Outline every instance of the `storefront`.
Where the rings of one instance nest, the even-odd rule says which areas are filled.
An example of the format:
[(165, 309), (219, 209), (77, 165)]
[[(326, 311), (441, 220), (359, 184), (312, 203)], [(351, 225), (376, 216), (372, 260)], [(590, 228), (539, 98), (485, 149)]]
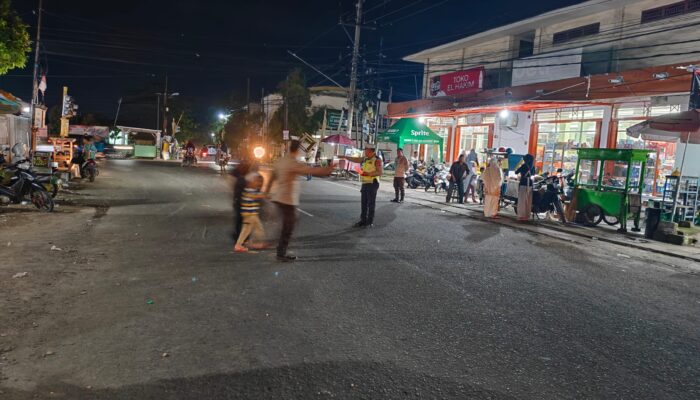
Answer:
[[(414, 148), (411, 150), (419, 151), (420, 158), (428, 162), (432, 160), (439, 162), (439, 160), (448, 160), (448, 155), (450, 151), (449, 140), (452, 133), (454, 118), (447, 118), (433, 117), (423, 119), (426, 126), (439, 136), (447, 146), (442, 147), (435, 145), (422, 145), (418, 148)], [(405, 154), (413, 154), (408, 152)]]
[(611, 134), (608, 141), (608, 146), (612, 148), (627, 149), (643, 149), (655, 151), (650, 155), (654, 162), (650, 162), (645, 185), (645, 194), (658, 196), (662, 193), (665, 182), (665, 177), (673, 172), (676, 159), (677, 143), (667, 142), (649, 141), (628, 136), (626, 132), (628, 128), (651, 117), (683, 111), (685, 107), (680, 104), (656, 106), (652, 106), (648, 103), (634, 103), (632, 104), (620, 104), (614, 108)]
[(556, 172), (560, 167), (565, 174), (575, 170), (577, 159), (577, 148), (596, 148), (600, 147), (605, 115), (605, 108), (569, 108), (567, 109), (545, 110), (535, 111), (529, 147), (529, 152), (535, 155), (537, 170), (543, 172)]
[(494, 129), (496, 117), (492, 114), (472, 114), (457, 118), (457, 123), (455, 141), (457, 144), (454, 149), (453, 156), (455, 160), (461, 153), (467, 153), (473, 148), (479, 156), (480, 162), (484, 163), (482, 150), (493, 147)]

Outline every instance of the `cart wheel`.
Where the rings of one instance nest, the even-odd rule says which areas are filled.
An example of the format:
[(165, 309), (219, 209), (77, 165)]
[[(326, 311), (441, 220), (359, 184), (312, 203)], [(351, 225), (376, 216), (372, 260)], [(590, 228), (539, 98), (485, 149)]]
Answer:
[(589, 226), (595, 226), (599, 224), (603, 218), (603, 213), (602, 209), (598, 206), (593, 204), (588, 206), (581, 212), (583, 219), (584, 225)]
[(607, 224), (611, 226), (617, 225), (620, 222), (618, 217), (614, 216), (603, 215), (603, 221)]

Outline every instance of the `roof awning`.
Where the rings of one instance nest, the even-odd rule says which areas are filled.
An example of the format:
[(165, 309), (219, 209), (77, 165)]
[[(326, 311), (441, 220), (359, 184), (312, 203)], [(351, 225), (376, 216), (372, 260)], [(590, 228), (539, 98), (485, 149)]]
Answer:
[(415, 118), (403, 118), (396, 122), (389, 128), (377, 135), (377, 142), (390, 142), (398, 144), (400, 148), (405, 144), (429, 144), (442, 146), (444, 140), (424, 124)]
[(649, 120), (641, 122), (632, 126), (627, 129), (627, 134), (632, 137), (651, 141), (674, 142), (679, 142), (695, 144), (700, 144), (700, 113), (697, 109), (683, 112), (667, 114), (650, 118)]
[(21, 105), (20, 100), (15, 97), (11, 93), (0, 90), (0, 114), (15, 114), (21, 110)]

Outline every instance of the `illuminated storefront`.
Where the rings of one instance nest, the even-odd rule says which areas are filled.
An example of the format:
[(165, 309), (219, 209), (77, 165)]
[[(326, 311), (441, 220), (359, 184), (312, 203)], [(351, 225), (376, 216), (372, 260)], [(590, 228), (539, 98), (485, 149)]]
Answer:
[(559, 168), (563, 169), (565, 174), (575, 170), (577, 159), (576, 149), (583, 148), (593, 148), (600, 147), (601, 133), (605, 113), (603, 109), (560, 109), (558, 110), (544, 110), (535, 112), (535, 121), (530, 140), (530, 152), (535, 155), (536, 163), (536, 170), (544, 172), (556, 172)]
[(662, 193), (665, 182), (665, 177), (673, 172), (675, 162), (677, 143), (668, 142), (646, 141), (640, 138), (632, 138), (627, 135), (627, 128), (651, 117), (683, 111), (684, 107), (680, 105), (651, 106), (647, 103), (637, 103), (639, 104), (621, 105), (616, 107), (613, 114), (613, 125), (612, 134), (609, 139), (608, 146), (613, 148), (628, 149), (644, 149), (656, 151), (650, 156), (654, 159), (649, 165), (649, 171), (647, 171), (647, 180), (645, 184), (645, 194), (658, 195)]

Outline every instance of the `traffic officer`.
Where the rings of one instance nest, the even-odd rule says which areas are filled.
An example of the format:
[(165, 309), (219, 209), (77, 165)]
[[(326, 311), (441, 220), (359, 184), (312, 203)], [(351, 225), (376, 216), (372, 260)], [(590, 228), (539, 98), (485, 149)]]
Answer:
[(353, 226), (358, 227), (372, 227), (374, 218), (375, 210), (376, 198), (379, 186), (379, 179), (383, 172), (383, 167), (381, 158), (376, 155), (375, 149), (374, 145), (366, 145), (364, 151), (364, 157), (345, 157), (348, 161), (362, 164), (361, 165), (360, 179), (361, 183), (361, 214), (360, 221)]

